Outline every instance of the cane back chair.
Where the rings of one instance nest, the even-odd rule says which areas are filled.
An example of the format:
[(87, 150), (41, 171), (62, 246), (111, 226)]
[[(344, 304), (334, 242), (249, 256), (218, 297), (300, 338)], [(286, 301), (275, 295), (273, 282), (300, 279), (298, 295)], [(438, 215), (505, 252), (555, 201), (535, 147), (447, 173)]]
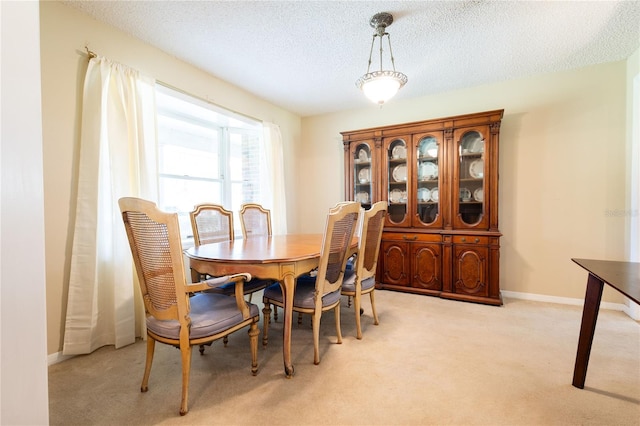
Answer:
[[(321, 316), (324, 311), (334, 310), (336, 325), (337, 343), (342, 343), (342, 338), (340, 324), (340, 291), (345, 271), (346, 264), (354, 234), (360, 208), (360, 204), (353, 202), (338, 205), (330, 210), (327, 216), (317, 275), (313, 281), (307, 280), (297, 283), (294, 295), (293, 306), (293, 311), (312, 315), (312, 323), (314, 346), (314, 364), (320, 364), (319, 347), (319, 332)], [(282, 290), (279, 283), (265, 288), (263, 299), (264, 304), (263, 313), (263, 345), (267, 345), (270, 310), (270, 305), (274, 305), (284, 308)]]
[(252, 203), (244, 203), (241, 207), (239, 214), (241, 221), (241, 227), (244, 240), (245, 239), (255, 236), (271, 236), (272, 232), (271, 217), (270, 210), (263, 208), (260, 204)]
[[(254, 203), (246, 203), (241, 206), (239, 213), (243, 238), (244, 239), (261, 236), (264, 237), (268, 237), (272, 235), (271, 215), (270, 210), (263, 208), (260, 204)], [(278, 319), (277, 307), (274, 304), (273, 308), (274, 316), (274, 321)], [(275, 281), (270, 281), (265, 287), (272, 285)]]
[[(216, 204), (204, 203), (195, 206), (193, 211), (190, 212), (190, 219), (194, 241), (194, 245), (197, 247), (204, 244), (233, 240), (234, 238), (233, 213), (227, 210), (222, 206)], [(192, 269), (191, 271), (192, 277), (192, 281), (196, 282), (207, 277)]]
[[(141, 386), (141, 392), (147, 392), (156, 341), (180, 348), (182, 364), (182, 393), (180, 415), (188, 413), (188, 393), (192, 346), (206, 344), (228, 335), (245, 327), (249, 327), (251, 358), (251, 371), (254, 376), (258, 372), (257, 353), (259, 310), (257, 306), (246, 302), (243, 296), (244, 281), (252, 279), (249, 274), (236, 274), (190, 285), (185, 280), (182, 248), (177, 214), (161, 212), (153, 202), (128, 197), (118, 200), (131, 250), (145, 307), (147, 332), (147, 351), (145, 368)], [(235, 287), (235, 298), (215, 293), (207, 293), (202, 291), (231, 281)]]
[(385, 215), (387, 211), (387, 202), (381, 201), (376, 203), (362, 214), (361, 229), (357, 255), (355, 261), (354, 270), (346, 270), (341, 291), (342, 295), (353, 297), (356, 323), (357, 339), (362, 339), (361, 322), (361, 301), (362, 295), (370, 294), (371, 307), (375, 325), (379, 324), (374, 302), (375, 276)]

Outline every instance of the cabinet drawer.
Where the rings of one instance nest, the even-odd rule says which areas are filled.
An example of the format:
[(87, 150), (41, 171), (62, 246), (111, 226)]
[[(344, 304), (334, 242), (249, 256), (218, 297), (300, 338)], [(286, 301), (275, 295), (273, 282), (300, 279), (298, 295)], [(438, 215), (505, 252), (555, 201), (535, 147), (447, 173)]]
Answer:
[(485, 236), (479, 236), (468, 235), (464, 236), (453, 236), (453, 244), (474, 244), (485, 245), (489, 244), (489, 237)]
[(407, 233), (383, 233), (382, 240), (389, 241), (394, 241), (417, 242), (441, 242), (443, 237), (439, 234), (429, 234)]

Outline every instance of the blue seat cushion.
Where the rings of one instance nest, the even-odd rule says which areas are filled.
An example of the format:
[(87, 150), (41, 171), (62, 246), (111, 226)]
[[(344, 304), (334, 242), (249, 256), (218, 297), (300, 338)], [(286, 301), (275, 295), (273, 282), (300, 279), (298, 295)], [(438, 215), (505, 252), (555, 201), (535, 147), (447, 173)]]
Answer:
[[(261, 290), (274, 283), (274, 281), (270, 280), (252, 279), (252, 280), (245, 282), (243, 288), (245, 294), (252, 293)], [(230, 282), (210, 290), (206, 290), (209, 292), (219, 293), (227, 295), (235, 295), (235, 282)]]
[[(346, 271), (345, 274), (342, 287), (344, 291), (351, 292), (355, 292), (356, 272), (352, 270), (350, 271)], [(361, 290), (367, 290), (375, 286), (375, 277), (373, 276), (362, 281), (361, 286)]]
[[(244, 321), (241, 311), (237, 307), (235, 298), (221, 294), (213, 293), (199, 293), (189, 299), (191, 308), (190, 315), (191, 320), (190, 339), (200, 338), (210, 336), (224, 331)], [(159, 320), (150, 316), (146, 320), (147, 328), (154, 333), (162, 337), (179, 340), (180, 325), (177, 320)], [(259, 310), (257, 305), (249, 303), (250, 313), (250, 317), (259, 317)]]
[[(315, 278), (308, 277), (301, 280), (297, 280), (294, 297), (294, 307), (313, 309), (315, 306), (314, 298), (315, 288)], [(283, 298), (280, 284), (277, 283), (266, 288), (264, 292), (264, 298), (274, 300), (283, 304)], [(340, 298), (340, 289), (327, 294), (322, 297), (323, 306), (328, 306), (337, 302)]]
[(353, 270), (355, 266), (356, 256), (354, 255), (350, 257), (349, 257), (346, 264), (346, 270)]

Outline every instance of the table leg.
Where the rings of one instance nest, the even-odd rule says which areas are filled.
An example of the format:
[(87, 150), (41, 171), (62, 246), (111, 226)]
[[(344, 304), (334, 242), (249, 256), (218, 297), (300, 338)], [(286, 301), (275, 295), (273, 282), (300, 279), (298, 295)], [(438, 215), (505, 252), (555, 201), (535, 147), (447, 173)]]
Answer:
[(197, 271), (194, 269), (192, 268), (190, 269), (191, 273), (191, 282), (193, 283), (197, 283), (201, 281), (201, 274)]
[(583, 390), (586, 377), (587, 368), (600, 304), (604, 284), (600, 279), (589, 273), (586, 292), (579, 338), (572, 385)]
[(283, 324), (283, 359), (286, 378), (291, 378), (294, 373), (294, 368), (291, 361), (291, 339), (292, 329), (293, 307), (293, 303), (296, 280), (292, 274), (286, 274), (282, 282), (282, 288), (284, 305)]

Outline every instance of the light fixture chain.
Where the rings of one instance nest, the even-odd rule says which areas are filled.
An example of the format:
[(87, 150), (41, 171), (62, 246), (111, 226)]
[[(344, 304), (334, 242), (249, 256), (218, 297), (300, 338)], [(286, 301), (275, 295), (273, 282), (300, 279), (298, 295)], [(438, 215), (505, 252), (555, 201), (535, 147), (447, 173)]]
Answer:
[(374, 47), (376, 34), (374, 34), (372, 39), (372, 43), (371, 45), (369, 58), (368, 62), (367, 73), (371, 72), (370, 71), (370, 67), (372, 62), (372, 52)]
[(383, 71), (383, 45), (382, 47), (383, 40), (383, 36), (380, 36), (379, 50), (380, 60), (379, 58), (380, 64), (380, 71)]
[(394, 56), (393, 55), (391, 46), (390, 35), (387, 33), (389, 47), (390, 55), (392, 66), (394, 72), (396, 71), (395, 68)]

